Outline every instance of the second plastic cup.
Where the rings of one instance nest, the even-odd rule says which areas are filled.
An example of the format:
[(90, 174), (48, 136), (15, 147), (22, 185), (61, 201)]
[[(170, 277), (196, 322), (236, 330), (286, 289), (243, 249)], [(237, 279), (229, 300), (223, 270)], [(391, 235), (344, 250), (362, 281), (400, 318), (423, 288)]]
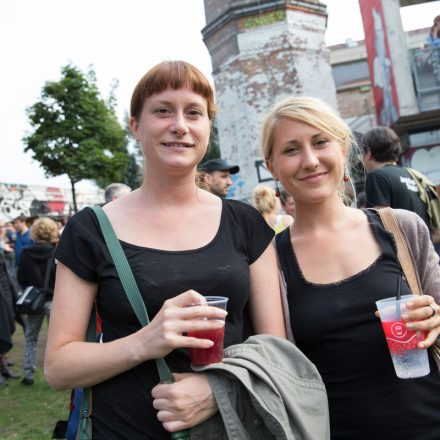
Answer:
[(417, 348), (418, 341), (424, 340), (424, 336), (423, 332), (416, 331), (407, 329), (400, 317), (406, 310), (406, 304), (414, 295), (404, 295), (400, 300), (396, 300), (396, 297), (387, 298), (376, 302), (376, 305), (379, 312), (383, 328), (392, 359), (396, 374), (400, 378), (405, 379), (421, 377), (429, 374), (430, 370), (427, 350)]
[[(188, 332), (188, 336), (204, 339), (208, 339), (214, 342), (214, 345), (208, 348), (190, 348), (191, 363), (195, 365), (207, 365), (213, 363), (221, 362), (223, 358), (224, 330), (224, 325), (222, 328), (192, 332)], [(203, 301), (191, 305), (193, 306), (206, 305), (219, 308), (226, 310), (228, 298), (219, 296), (206, 296)]]

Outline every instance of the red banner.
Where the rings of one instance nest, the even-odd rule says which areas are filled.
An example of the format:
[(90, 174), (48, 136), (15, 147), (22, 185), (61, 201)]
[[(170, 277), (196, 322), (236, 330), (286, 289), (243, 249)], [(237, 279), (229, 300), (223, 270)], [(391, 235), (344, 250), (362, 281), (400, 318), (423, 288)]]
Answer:
[(386, 126), (391, 126), (399, 118), (399, 111), (398, 100), (390, 54), (385, 22), (383, 12), (381, 0), (359, 0), (365, 35), (365, 42), (371, 81), (373, 86), (373, 92), (375, 103), (377, 121), (379, 125)]

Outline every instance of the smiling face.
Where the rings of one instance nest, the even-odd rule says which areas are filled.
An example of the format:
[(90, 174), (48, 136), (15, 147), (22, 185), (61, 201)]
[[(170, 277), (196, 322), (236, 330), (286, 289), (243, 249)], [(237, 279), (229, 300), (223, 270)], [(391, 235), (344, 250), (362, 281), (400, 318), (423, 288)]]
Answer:
[(271, 156), (267, 161), (267, 165), (276, 180), (280, 180), (285, 188), (293, 197), (296, 203), (315, 203), (334, 197), (338, 197), (338, 188), (342, 180), (344, 169), (344, 152), (339, 143), (326, 133), (319, 129), (303, 122), (288, 118), (282, 118), (278, 123), (274, 131)]
[(160, 93), (153, 94), (145, 100), (139, 120), (132, 117), (130, 123), (133, 134), (142, 147), (146, 162), (147, 168), (163, 169), (165, 167), (173, 167), (177, 169), (194, 169), (203, 157), (206, 151), (209, 139), (210, 123), (208, 116), (207, 102), (205, 98), (187, 87), (179, 89), (167, 89)]

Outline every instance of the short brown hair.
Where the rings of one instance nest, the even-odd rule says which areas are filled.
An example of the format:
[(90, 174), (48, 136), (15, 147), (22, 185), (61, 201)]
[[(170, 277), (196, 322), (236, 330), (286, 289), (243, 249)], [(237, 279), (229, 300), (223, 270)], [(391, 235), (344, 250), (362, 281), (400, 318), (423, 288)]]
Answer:
[(131, 100), (130, 114), (137, 122), (140, 118), (145, 100), (154, 94), (160, 93), (169, 88), (176, 90), (186, 87), (190, 87), (196, 93), (207, 99), (207, 106), (208, 116), (211, 121), (214, 117), (216, 112), (216, 107), (214, 101), (214, 92), (207, 78), (194, 66), (184, 61), (165, 61), (158, 64), (151, 69), (143, 76), (134, 89)]
[(400, 155), (401, 147), (399, 138), (393, 130), (387, 127), (379, 126), (370, 130), (362, 136), (361, 143), (363, 149), (365, 153), (370, 151), (372, 156), (376, 161), (381, 163), (383, 162), (396, 161)]
[(37, 242), (56, 243), (59, 238), (59, 232), (57, 224), (51, 219), (47, 217), (41, 217), (34, 221), (31, 227), (30, 231), (30, 235), (33, 241)]

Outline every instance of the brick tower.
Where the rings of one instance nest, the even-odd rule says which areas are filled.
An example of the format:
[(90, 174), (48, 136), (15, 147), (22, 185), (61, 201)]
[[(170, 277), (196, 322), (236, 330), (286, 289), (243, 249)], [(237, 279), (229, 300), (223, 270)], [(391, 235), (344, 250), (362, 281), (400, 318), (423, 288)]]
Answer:
[(324, 39), (327, 19), (326, 6), (318, 1), (290, 0), (204, 0), (207, 26), (202, 30), (205, 43), (211, 55), (217, 102), (219, 109), (217, 120), (222, 157), (240, 165), (240, 173), (236, 176), (231, 195), (238, 199), (249, 199), (253, 188), (260, 182), (270, 177), (261, 165), (260, 130), (262, 117), (272, 104), (290, 95), (305, 95), (319, 97), (336, 109), (336, 91)]

